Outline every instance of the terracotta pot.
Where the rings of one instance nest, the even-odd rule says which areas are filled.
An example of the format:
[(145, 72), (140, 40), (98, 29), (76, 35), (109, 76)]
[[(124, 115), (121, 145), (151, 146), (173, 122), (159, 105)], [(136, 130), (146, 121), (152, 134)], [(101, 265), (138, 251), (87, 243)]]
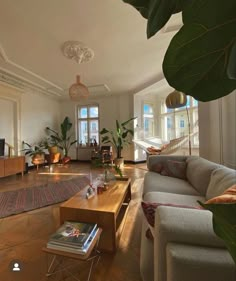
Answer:
[(35, 165), (37, 165), (45, 163), (45, 154), (43, 153), (39, 153), (32, 156), (32, 163)]
[(72, 157), (66, 156), (65, 155), (62, 159), (62, 164), (66, 164), (66, 163), (70, 162), (71, 158)]
[(56, 146), (50, 146), (52, 147), (48, 147), (49, 154), (56, 154), (58, 151), (58, 147)]

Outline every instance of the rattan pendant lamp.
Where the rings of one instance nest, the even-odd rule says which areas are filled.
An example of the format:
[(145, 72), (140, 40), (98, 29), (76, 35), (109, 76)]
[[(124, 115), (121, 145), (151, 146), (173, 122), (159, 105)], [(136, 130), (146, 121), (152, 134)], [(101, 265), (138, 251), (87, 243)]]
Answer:
[(89, 92), (87, 87), (83, 84), (80, 81), (80, 77), (78, 74), (76, 77), (76, 83), (72, 84), (69, 89), (69, 95), (71, 100), (74, 101), (78, 101), (82, 99), (87, 98), (89, 96)]
[(186, 106), (187, 117), (188, 121), (188, 126), (189, 150), (189, 155), (191, 155), (191, 136), (190, 123), (189, 114), (187, 106), (187, 96), (183, 93), (176, 90), (175, 90), (169, 94), (166, 99), (165, 104), (166, 102), (166, 107), (172, 109), (179, 108), (185, 106)]

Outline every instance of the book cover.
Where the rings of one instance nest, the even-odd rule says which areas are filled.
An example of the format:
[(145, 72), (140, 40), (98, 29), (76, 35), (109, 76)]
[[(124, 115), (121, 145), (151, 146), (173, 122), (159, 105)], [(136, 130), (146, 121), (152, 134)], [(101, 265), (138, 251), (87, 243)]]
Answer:
[(95, 227), (86, 240), (82, 245), (79, 243), (71, 243), (65, 242), (65, 243), (61, 241), (51, 240), (50, 238), (49, 243), (50, 243), (54, 245), (69, 247), (77, 249), (84, 249), (82, 248), (86, 247), (87, 243), (91, 242), (90, 241), (90, 238), (96, 233), (97, 233), (98, 228), (96, 225)]
[(56, 250), (61, 251), (83, 255), (85, 255), (90, 247), (99, 229), (98, 227), (95, 232), (91, 235), (89, 240), (86, 245), (82, 248), (77, 247), (77, 248), (74, 247), (70, 245), (64, 246), (55, 244), (52, 242), (48, 242), (47, 244), (47, 248)]
[(89, 223), (74, 222), (70, 221), (66, 221), (50, 238), (50, 241), (54, 241), (59, 243), (75, 245), (82, 247), (85, 243), (86, 244), (92, 232), (97, 228), (97, 224)]

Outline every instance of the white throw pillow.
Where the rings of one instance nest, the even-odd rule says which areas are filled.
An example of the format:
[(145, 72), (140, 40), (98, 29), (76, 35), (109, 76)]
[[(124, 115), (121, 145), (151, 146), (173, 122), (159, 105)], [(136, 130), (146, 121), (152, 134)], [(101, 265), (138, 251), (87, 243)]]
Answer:
[(220, 195), (228, 188), (235, 184), (236, 184), (236, 171), (232, 169), (222, 167), (213, 171), (211, 175), (210, 183), (209, 183), (206, 195), (206, 199), (208, 200), (212, 198)]

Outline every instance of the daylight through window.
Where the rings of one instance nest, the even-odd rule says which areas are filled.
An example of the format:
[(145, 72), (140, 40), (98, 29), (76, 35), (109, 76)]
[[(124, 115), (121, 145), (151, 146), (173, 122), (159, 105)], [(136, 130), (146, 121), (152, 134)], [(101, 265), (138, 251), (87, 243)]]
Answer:
[(99, 109), (97, 105), (84, 105), (78, 107), (78, 139), (80, 144), (84, 145), (88, 145), (95, 142), (99, 145)]

